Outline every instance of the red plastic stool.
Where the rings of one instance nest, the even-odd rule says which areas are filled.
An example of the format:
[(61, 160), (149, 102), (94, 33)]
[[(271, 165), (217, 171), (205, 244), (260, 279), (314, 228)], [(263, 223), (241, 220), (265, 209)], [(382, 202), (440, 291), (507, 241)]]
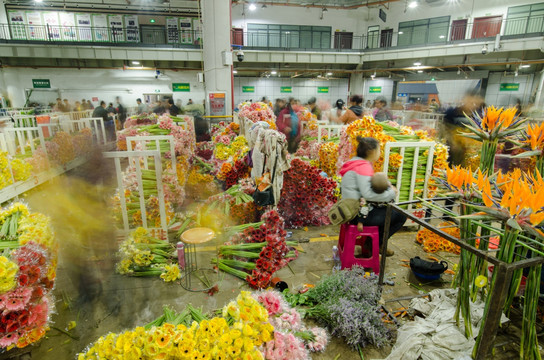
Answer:
[[(363, 232), (358, 232), (357, 225), (343, 224), (340, 229), (338, 248), (342, 269), (350, 268), (355, 265), (358, 265), (365, 268), (371, 268), (374, 273), (379, 274), (380, 269), (379, 250), (379, 227), (375, 226), (365, 226)], [(358, 245), (363, 248), (364, 243), (369, 240), (372, 241), (372, 253), (370, 258), (355, 258), (355, 246)]]

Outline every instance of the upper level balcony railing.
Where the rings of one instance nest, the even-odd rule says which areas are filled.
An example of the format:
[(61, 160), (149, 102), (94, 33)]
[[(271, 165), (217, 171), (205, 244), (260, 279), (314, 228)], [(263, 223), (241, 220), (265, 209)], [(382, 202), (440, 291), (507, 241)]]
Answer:
[[(265, 30), (243, 31), (239, 29), (232, 29), (232, 44), (258, 50), (307, 51), (380, 51), (394, 49), (487, 41), (490, 45), (498, 34), (503, 39), (512, 39), (544, 36), (544, 15), (512, 19), (481, 21), (475, 20), (471, 23), (465, 20), (456, 20), (451, 23), (431, 24), (423, 26), (400, 27), (398, 31), (391, 29), (385, 29), (360, 36), (350, 32), (337, 32), (332, 34), (328, 32), (296, 31)], [(31, 43), (83, 44), (90, 45), (151, 47), (198, 48), (202, 45), (202, 35), (200, 31), (177, 29), (168, 29), (162, 26), (120, 27), (65, 26), (0, 24), (0, 42)]]
[(189, 30), (167, 29), (161, 26), (123, 27), (62, 26), (40, 25), (28, 25), (0, 24), (0, 42), (33, 43), (52, 43), (115, 46), (166, 47), (200, 48), (202, 39), (202, 35), (200, 31)]
[(485, 41), (491, 42), (500, 34), (502, 39), (511, 39), (529, 37), (538, 37), (544, 35), (544, 15), (504, 20), (477, 21), (470, 23), (465, 20), (458, 20), (448, 24), (434, 24), (401, 28), (397, 31), (386, 29), (380, 31), (370, 32), (366, 35), (356, 35), (350, 32), (336, 32), (330, 35), (322, 32), (269, 30), (239, 31), (233, 29), (233, 44), (252, 49), (283, 50), (332, 51), (381, 51), (390, 49), (431, 46)]

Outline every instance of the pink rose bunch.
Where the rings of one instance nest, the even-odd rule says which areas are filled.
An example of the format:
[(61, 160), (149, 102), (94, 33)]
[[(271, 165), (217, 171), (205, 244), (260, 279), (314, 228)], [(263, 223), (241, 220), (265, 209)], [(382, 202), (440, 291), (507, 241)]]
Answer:
[(296, 153), (295, 152), (295, 156), (307, 158), (311, 160), (315, 160), (319, 159), (319, 149), (320, 147), (317, 141), (318, 140), (302, 140), (299, 144), (299, 146)]
[(270, 321), (276, 330), (297, 331), (301, 329), (302, 325), (302, 320), (300, 315), (296, 309), (288, 309), (280, 315), (276, 317), (271, 317)]
[(221, 143), (227, 145), (229, 145), (231, 142), (231, 138), (227, 135), (219, 135), (221, 136), (217, 136), (214, 141), (216, 143)]
[(325, 329), (318, 327), (314, 327), (308, 330), (313, 334), (315, 341), (311, 341), (306, 344), (308, 348), (311, 352), (323, 352), (328, 342), (328, 335)]
[(274, 339), (266, 343), (264, 347), (264, 354), (266, 359), (271, 360), (302, 360), (311, 359), (309, 353), (306, 348), (303, 341), (290, 332), (286, 334), (275, 330), (274, 335)]
[[(308, 352), (320, 352), (324, 350), (328, 342), (328, 336), (326, 330), (320, 327), (306, 328), (303, 323), (301, 315), (295, 308), (291, 308), (285, 301), (280, 293), (274, 290), (254, 292), (252, 295), (267, 311), (269, 315), (269, 321), (273, 326), (275, 330), (275, 338), (264, 345), (266, 359), (310, 359)], [(296, 354), (292, 358), (290, 353)]]
[(283, 313), (288, 306), (281, 295), (277, 291), (265, 291), (257, 292), (253, 293), (253, 297), (265, 308), (270, 316), (272, 316)]
[(239, 117), (245, 117), (253, 122), (264, 121), (268, 121), (275, 122), (276, 118), (273, 111), (271, 107), (264, 103), (260, 102), (253, 103), (244, 103), (239, 106), (240, 111), (239, 112)]

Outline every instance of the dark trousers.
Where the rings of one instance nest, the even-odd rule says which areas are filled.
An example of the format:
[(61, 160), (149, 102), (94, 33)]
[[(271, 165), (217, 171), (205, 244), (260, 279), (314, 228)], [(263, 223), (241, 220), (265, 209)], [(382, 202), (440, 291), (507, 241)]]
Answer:
[[(386, 215), (387, 207), (377, 207), (372, 210), (367, 216), (363, 218), (360, 214), (351, 223), (356, 224), (359, 222), (363, 223), (364, 226), (379, 226), (380, 247), (383, 242)], [(400, 212), (392, 208), (390, 227), (389, 228), (389, 238), (394, 234), (399, 231), (407, 220), (406, 216)]]

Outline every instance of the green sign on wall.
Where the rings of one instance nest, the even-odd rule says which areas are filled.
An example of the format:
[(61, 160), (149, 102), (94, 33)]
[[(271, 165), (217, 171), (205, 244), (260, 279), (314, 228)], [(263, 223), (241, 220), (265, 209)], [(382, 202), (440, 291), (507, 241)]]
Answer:
[(292, 93), (292, 87), (290, 86), (282, 86), (280, 91), (282, 92), (280, 93)]
[(518, 91), (519, 89), (519, 83), (501, 83), (500, 86), (500, 91)]
[(329, 93), (329, 87), (317, 87), (317, 92), (320, 93)]
[(175, 92), (190, 92), (190, 83), (172, 83), (172, 90)]
[(369, 93), (381, 93), (382, 89), (382, 87), (370, 87), (369, 89)]
[(242, 92), (245, 93), (254, 93), (255, 91), (255, 87), (253, 86), (243, 86), (242, 88)]
[(33, 87), (34, 88), (51, 88), (50, 80), (48, 79), (32, 79)]

